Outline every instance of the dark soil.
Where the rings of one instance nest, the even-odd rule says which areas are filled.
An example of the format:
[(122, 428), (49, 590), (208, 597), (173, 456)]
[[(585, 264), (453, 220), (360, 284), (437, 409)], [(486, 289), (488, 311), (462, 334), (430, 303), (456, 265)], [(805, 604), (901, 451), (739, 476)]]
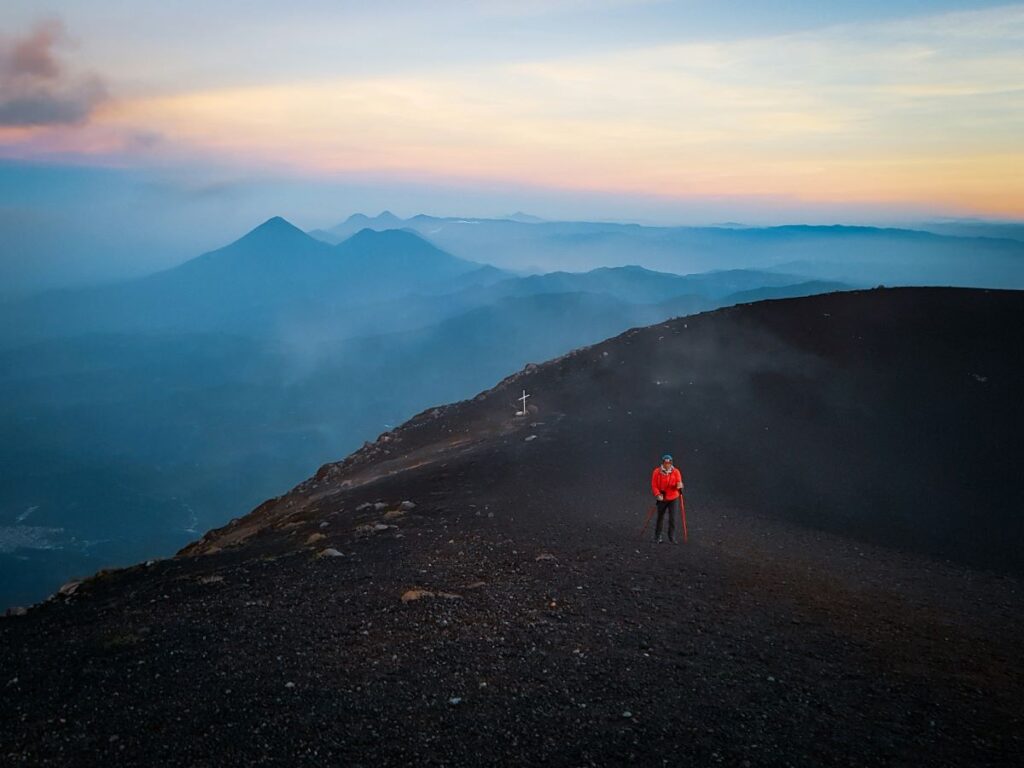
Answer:
[[(25, 614), (0, 620), (0, 760), (13, 765), (520, 765), (1012, 765), (1024, 746), (1024, 633), (1019, 476), (1024, 295), (1006, 292), (899, 289), (748, 305), (639, 330), (520, 374), (474, 400), (429, 412), (170, 559), (98, 575)], [(675, 452), (687, 483), (688, 544), (656, 544), (638, 535), (649, 503), (648, 474), (664, 450)], [(514, 399), (525, 386), (535, 406), (528, 417), (513, 417)], [(416, 588), (435, 594), (402, 602)], [(331, 546), (342, 556), (317, 556)]]

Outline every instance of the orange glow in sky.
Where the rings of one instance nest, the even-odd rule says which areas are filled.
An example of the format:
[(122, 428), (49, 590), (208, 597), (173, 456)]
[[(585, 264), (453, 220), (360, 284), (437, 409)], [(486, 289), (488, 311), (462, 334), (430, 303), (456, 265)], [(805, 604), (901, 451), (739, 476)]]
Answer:
[(396, 173), (418, 179), (455, 180), (683, 198), (707, 196), (780, 196), (811, 202), (885, 202), (920, 205), (962, 214), (1024, 218), (1024, 5), (939, 13), (912, 19), (862, 20), (795, 32), (626, 46), (619, 49), (393, 68), (401, 71), (274, 72), (272, 76), (162, 83), (156, 88), (128, 78), (84, 120), (70, 125), (0, 127), (0, 152), (9, 157), (101, 155), (113, 162), (186, 162), (212, 158), (249, 167), (274, 168), (319, 177), (350, 173)]

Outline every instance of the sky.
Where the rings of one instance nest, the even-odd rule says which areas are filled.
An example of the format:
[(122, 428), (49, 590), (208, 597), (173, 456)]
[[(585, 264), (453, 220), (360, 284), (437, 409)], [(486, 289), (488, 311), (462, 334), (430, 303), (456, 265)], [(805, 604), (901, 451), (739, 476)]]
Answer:
[(90, 0), (5, 0), (0, 11), (0, 279), (8, 292), (44, 285), (143, 273), (221, 245), (272, 215), (283, 215), (304, 228), (330, 226), (355, 211), (496, 217), (520, 210), (547, 218), (606, 219), (668, 224), (894, 223), (942, 217), (1024, 220), (1024, 3), (894, 0), (758, 2), (747, 1), (529, 0), (330, 2)]

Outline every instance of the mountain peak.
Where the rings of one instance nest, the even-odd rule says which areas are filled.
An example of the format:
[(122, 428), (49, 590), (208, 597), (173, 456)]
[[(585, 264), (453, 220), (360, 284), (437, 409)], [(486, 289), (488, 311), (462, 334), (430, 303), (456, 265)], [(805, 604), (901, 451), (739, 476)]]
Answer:
[(516, 211), (503, 217), (504, 219), (521, 223), (540, 223), (545, 220), (540, 217), (520, 211)]
[(345, 242), (371, 242), (392, 243), (405, 242), (429, 245), (428, 241), (413, 229), (390, 229), (378, 230), (371, 227), (364, 227), (348, 238)]
[(274, 237), (300, 235), (304, 238), (308, 236), (303, 231), (280, 216), (273, 216), (262, 223), (241, 238), (243, 240), (256, 236), (262, 238), (269, 236)]
[(388, 210), (384, 210), (373, 220), (377, 223), (383, 223), (392, 224), (401, 222), (403, 220)]
[(383, 210), (379, 215), (371, 217), (363, 213), (358, 212), (351, 215), (343, 222), (330, 230), (342, 236), (343, 231), (351, 232), (368, 227), (393, 227), (402, 223), (404, 221), (388, 210)]
[(329, 246), (312, 237), (280, 216), (273, 216), (227, 246), (204, 254), (181, 265), (175, 269), (185, 268), (191, 270), (200, 265), (219, 264), (222, 268), (235, 263), (239, 259), (250, 260), (255, 258), (264, 262), (277, 260), (281, 257), (290, 257), (297, 253), (305, 253), (311, 250), (324, 249)]
[(260, 230), (270, 230), (290, 227), (296, 228), (282, 216), (276, 215), (269, 218), (255, 227), (253, 231)]
[(429, 274), (424, 273), (424, 279), (436, 279), (440, 274), (457, 275), (477, 268), (481, 265), (454, 256), (440, 249), (412, 229), (390, 229), (376, 230), (367, 226), (335, 246), (336, 252), (380, 267), (388, 265), (394, 268), (407, 269), (429, 268)]

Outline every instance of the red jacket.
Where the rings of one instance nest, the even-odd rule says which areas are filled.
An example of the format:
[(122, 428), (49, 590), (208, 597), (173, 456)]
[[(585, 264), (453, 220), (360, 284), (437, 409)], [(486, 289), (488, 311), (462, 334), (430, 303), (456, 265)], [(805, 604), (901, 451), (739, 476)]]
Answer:
[(651, 482), (652, 491), (655, 496), (663, 494), (666, 500), (672, 500), (680, 496), (678, 487), (682, 482), (682, 478), (679, 469), (675, 467), (667, 474), (663, 472), (660, 466), (654, 469)]

